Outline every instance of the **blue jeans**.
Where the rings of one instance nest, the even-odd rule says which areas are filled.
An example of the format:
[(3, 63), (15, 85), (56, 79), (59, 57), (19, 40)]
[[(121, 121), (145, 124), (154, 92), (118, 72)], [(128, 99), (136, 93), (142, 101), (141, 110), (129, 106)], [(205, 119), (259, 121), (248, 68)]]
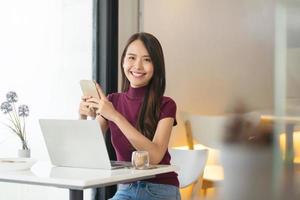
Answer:
[(181, 199), (178, 187), (172, 185), (162, 184), (157, 184), (144, 181), (138, 181), (130, 184), (121, 184), (120, 183), (119, 188), (114, 196), (111, 200), (179, 200)]

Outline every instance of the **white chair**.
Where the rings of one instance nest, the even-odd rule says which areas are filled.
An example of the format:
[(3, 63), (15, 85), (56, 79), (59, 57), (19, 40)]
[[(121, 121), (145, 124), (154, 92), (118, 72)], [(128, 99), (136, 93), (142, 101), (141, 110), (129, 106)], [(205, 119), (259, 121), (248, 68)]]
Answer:
[(173, 149), (169, 149), (169, 150), (171, 157), (171, 164), (177, 166), (181, 169), (176, 173), (178, 173), (178, 177), (180, 185), (180, 188), (184, 188), (188, 186), (192, 185), (192, 189), (191, 200), (195, 197), (197, 193), (200, 189), (202, 184), (202, 180), (201, 178), (203, 174), (208, 155), (208, 150), (204, 149), (200, 150), (201, 149), (195, 150), (190, 150), (171, 148)]
[[(193, 138), (202, 145), (208, 148), (210, 152), (209, 155), (208, 162), (204, 169), (202, 189), (204, 190), (204, 196), (208, 188), (212, 188), (218, 185), (223, 181), (224, 177), (224, 173), (223, 168), (220, 164), (218, 159), (219, 153), (218, 149), (219, 149), (222, 143), (223, 135), (226, 128), (226, 125), (228, 118), (227, 116), (204, 116), (183, 112), (182, 115), (185, 125), (187, 133), (188, 138)], [(188, 145), (193, 148), (193, 144)], [(193, 140), (189, 139), (191, 143)]]

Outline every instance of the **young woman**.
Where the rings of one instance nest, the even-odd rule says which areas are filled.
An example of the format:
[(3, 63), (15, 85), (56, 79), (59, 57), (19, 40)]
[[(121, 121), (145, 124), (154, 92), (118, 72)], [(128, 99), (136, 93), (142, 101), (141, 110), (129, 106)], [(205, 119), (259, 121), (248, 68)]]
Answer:
[[(138, 150), (149, 151), (150, 164), (170, 164), (170, 155), (168, 151), (168, 145), (172, 129), (176, 124), (176, 104), (171, 98), (163, 96), (165, 89), (165, 66), (162, 48), (158, 40), (152, 35), (148, 33), (137, 33), (130, 37), (121, 57), (122, 85), (122, 93), (116, 93), (110, 94), (107, 98), (98, 84), (97, 88), (101, 98), (96, 98), (82, 97), (79, 113), (84, 118), (88, 116), (96, 117), (100, 124), (104, 134), (109, 127), (111, 134), (111, 139), (117, 155), (117, 160), (122, 161), (131, 161), (131, 155), (133, 151)], [(180, 199), (179, 188), (179, 184), (176, 172), (158, 175), (154, 178), (135, 182), (128, 184), (121, 184), (112, 200), (123, 199), (162, 199), (171, 200)]]

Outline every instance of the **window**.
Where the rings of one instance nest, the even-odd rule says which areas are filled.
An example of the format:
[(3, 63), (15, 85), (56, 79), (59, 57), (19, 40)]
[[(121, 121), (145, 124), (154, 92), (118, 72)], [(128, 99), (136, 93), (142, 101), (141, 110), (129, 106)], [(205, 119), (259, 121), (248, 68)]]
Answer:
[[(28, 135), (29, 144), (32, 151), (32, 157), (42, 160), (48, 160), (48, 155), (44, 143), (38, 122), (38, 118), (78, 118), (78, 107), (81, 95), (79, 84), (80, 79), (92, 79), (92, 24), (93, 0), (29, 0), (29, 1), (17, 0), (13, 1), (2, 1), (0, 8), (0, 23), (1, 27), (0, 44), (0, 102), (5, 101), (5, 96), (8, 91), (16, 91), (19, 97), (19, 103), (28, 105), (30, 109), (30, 115), (26, 120), (26, 127)], [(8, 131), (6, 127), (0, 124), (0, 157), (15, 156), (21, 145), (16, 137)], [(0, 199), (18, 199), (21, 195), (15, 192), (16, 187), (11, 187), (12, 192), (1, 192), (2, 188), (6, 190), (5, 187), (0, 186)], [(1, 122), (5, 121), (7, 116), (4, 116), (1, 112), (0, 117)], [(38, 196), (38, 194), (29, 193), (24, 195), (33, 195)], [(37, 187), (35, 186), (21, 186), (24, 187)], [(17, 195), (10, 198), (8, 195)], [(23, 195), (22, 198), (27, 199)], [(27, 198), (32, 199), (31, 196)]]

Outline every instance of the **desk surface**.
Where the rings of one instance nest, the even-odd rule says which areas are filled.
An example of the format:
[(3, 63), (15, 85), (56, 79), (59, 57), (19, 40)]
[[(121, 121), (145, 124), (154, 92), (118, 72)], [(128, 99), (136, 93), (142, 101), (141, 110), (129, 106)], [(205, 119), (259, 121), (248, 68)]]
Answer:
[(51, 186), (72, 189), (79, 190), (117, 184), (122, 183), (154, 177), (156, 174), (160, 174), (179, 170), (178, 167), (174, 166), (165, 165), (161, 165), (156, 168), (152, 169), (142, 170), (136, 170), (131, 168), (127, 168), (110, 170), (86, 169), (63, 167), (56, 167), (47, 162), (43, 162), (39, 161), (30, 170), (20, 171), (0, 171), (0, 182), (8, 182), (23, 183), (37, 185)]

